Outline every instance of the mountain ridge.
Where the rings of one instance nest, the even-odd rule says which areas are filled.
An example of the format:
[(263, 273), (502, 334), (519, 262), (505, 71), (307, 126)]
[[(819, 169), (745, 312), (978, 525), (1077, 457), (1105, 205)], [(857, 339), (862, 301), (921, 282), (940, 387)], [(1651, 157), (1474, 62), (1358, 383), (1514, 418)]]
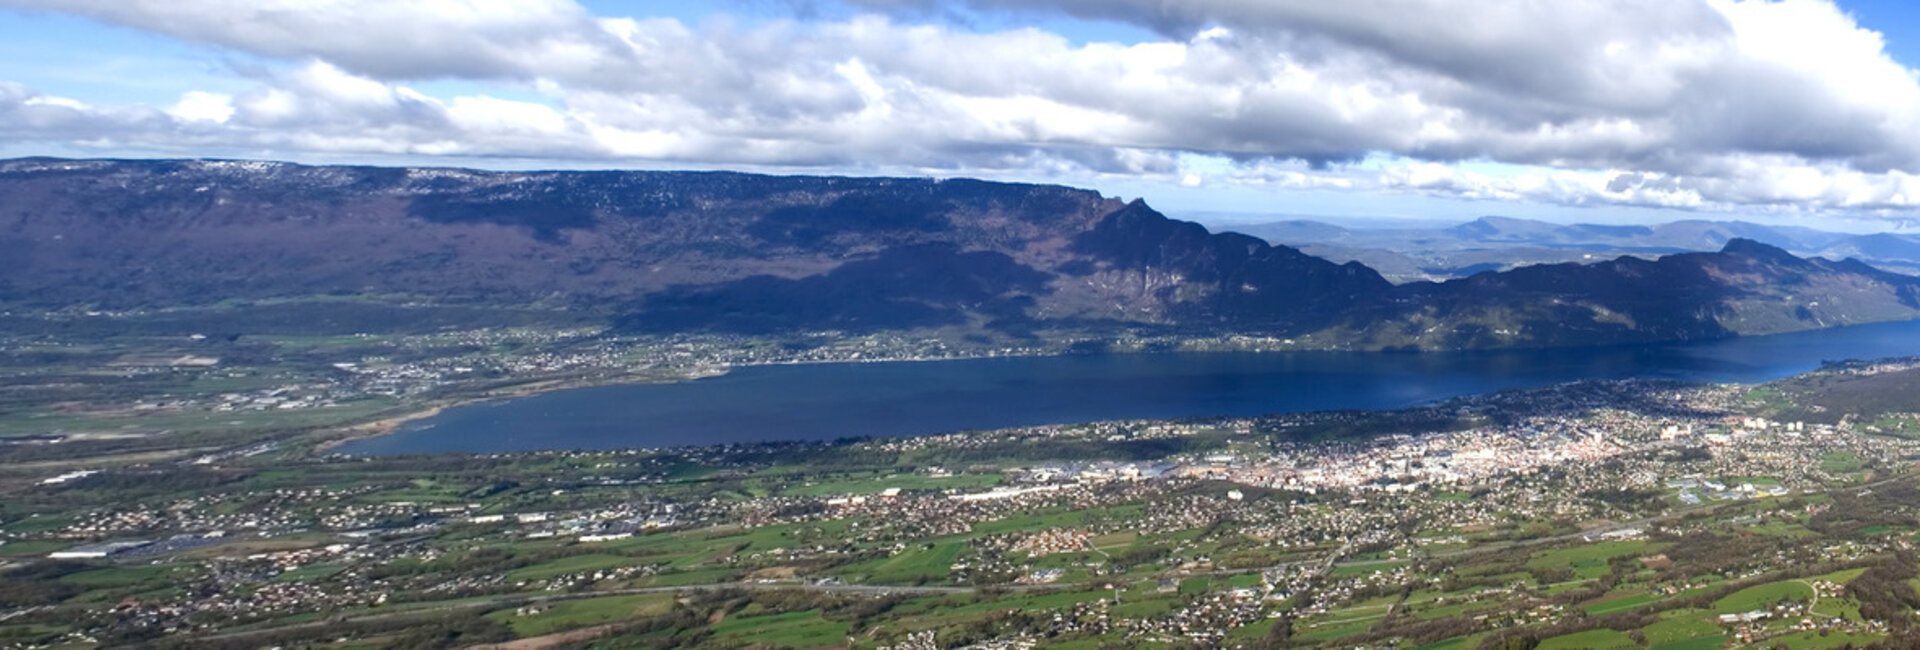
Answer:
[(1836, 261), (1853, 256), (1881, 268), (1912, 274), (1920, 271), (1920, 236), (1893, 233), (1853, 234), (1817, 230), (1799, 226), (1766, 225), (1742, 221), (1711, 221), (1695, 219), (1642, 225), (1562, 224), (1514, 217), (1488, 216), (1453, 225), (1350, 228), (1309, 219), (1235, 225), (1226, 228), (1295, 247), (1330, 259), (1363, 261), (1397, 282), (1450, 279), (1488, 270), (1506, 270), (1523, 265), (1604, 259), (1623, 254), (1645, 257), (1690, 252), (1714, 252), (1732, 239), (1750, 239), (1779, 247), (1801, 257), (1821, 257)]
[(0, 253), (22, 263), (0, 279), (0, 301), (42, 309), (94, 306), (117, 309), (330, 295), (406, 294), (436, 301), (535, 307), (595, 314), (622, 330), (658, 334), (698, 332), (783, 336), (804, 332), (946, 331), (997, 339), (1144, 333), (1186, 337), (1256, 336), (1309, 348), (1426, 349), (1607, 344), (1762, 334), (1920, 316), (1920, 279), (1879, 271), (1859, 262), (1808, 261), (1764, 243), (1733, 237), (1719, 252), (1528, 267), (1448, 281), (1393, 284), (1364, 263), (1337, 263), (1248, 235), (1215, 231), (1085, 189), (976, 180), (755, 175), (735, 172), (586, 171), (494, 172), (455, 169), (316, 166), (245, 161), (130, 161), (25, 159), (0, 162)]

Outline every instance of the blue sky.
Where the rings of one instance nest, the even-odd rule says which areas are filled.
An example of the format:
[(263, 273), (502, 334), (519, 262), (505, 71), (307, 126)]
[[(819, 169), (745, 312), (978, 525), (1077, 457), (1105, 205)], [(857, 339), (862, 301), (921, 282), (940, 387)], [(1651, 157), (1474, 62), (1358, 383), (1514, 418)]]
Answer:
[(961, 176), (1080, 185), (1215, 219), (1370, 216), (1461, 219), (1492, 213), (1572, 222), (1736, 218), (1858, 230), (1911, 228), (1920, 194), (1920, 9), (1905, 1), (1613, 0), (1581, 3), (1267, 0), (720, 0), (716, 2), (487, 0), (393, 3), (370, 0), (0, 0), (0, 155), (245, 157), (301, 161), (523, 168), (735, 169), (781, 173)]
[(1865, 27), (1881, 32), (1886, 39), (1888, 48), (1895, 58), (1911, 67), (1920, 62), (1920, 5), (1902, 0), (1853, 0), (1840, 3), (1840, 7), (1854, 15)]

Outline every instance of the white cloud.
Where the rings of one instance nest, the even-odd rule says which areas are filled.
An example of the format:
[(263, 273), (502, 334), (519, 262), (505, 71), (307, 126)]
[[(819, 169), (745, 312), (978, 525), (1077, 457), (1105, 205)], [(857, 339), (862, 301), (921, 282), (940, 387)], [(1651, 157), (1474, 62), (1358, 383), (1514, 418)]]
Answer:
[(357, 73), (381, 79), (414, 79), (430, 77), (498, 78), (508, 76), (590, 75), (596, 69), (625, 64), (619, 59), (630, 54), (591, 14), (571, 0), (412, 0), (400, 3), (383, 0), (6, 0), (2, 6), (75, 14), (134, 29), (235, 49), (268, 57), (292, 60), (321, 59)]
[(178, 119), (193, 121), (225, 122), (232, 116), (235, 110), (230, 96), (202, 91), (188, 91), (182, 95), (181, 99), (165, 111)]
[[(12, 137), (177, 150), (213, 145), (270, 150), (649, 160), (685, 163), (1025, 174), (1034, 178), (1143, 175), (1172, 184), (1221, 184), (1420, 193), (1485, 199), (1717, 209), (1744, 205), (1873, 210), (1913, 208), (1920, 165), (1920, 81), (1886, 54), (1880, 38), (1826, 0), (1617, 0), (1586, 2), (1388, 0), (1364, 3), (1297, 0), (967, 0), (981, 11), (1050, 12), (1134, 23), (1164, 36), (1154, 43), (1078, 43), (1034, 28), (984, 33), (919, 21), (951, 3), (940, 0), (861, 0), (878, 13), (840, 22), (684, 23), (669, 19), (595, 16), (569, 0), (440, 0), (400, 3), (371, 0), (0, 0), (0, 6), (70, 13), (267, 59), (252, 90), (226, 95), (185, 88), (170, 108), (96, 106), (0, 85), (0, 115), (48, 128), (0, 128)], [(482, 88), (439, 97), (415, 89), (446, 78)], [(531, 89), (542, 101), (507, 98)], [(1190, 170), (1193, 156), (1218, 161)], [(1508, 166), (1490, 174), (1476, 160)]]
[(454, 126), (464, 130), (503, 133), (521, 133), (529, 136), (558, 137), (567, 135), (572, 126), (566, 116), (551, 107), (536, 103), (507, 100), (485, 96), (462, 96), (454, 98), (447, 109), (449, 118)]

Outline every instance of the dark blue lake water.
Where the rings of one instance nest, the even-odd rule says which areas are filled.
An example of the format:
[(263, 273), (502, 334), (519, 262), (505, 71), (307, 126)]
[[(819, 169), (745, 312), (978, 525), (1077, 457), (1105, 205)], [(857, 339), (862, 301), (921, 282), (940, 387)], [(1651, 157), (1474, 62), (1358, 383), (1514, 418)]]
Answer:
[(891, 436), (1118, 419), (1260, 414), (1328, 409), (1405, 407), (1452, 397), (1584, 379), (1661, 378), (1708, 382), (1759, 382), (1807, 371), (1828, 360), (1920, 355), (1920, 321), (1685, 344), (1520, 351), (1427, 353), (1184, 353), (747, 367), (722, 376), (681, 383), (572, 389), (506, 401), (457, 407), (384, 436), (349, 443), (338, 450), (350, 454), (381, 454), (657, 447), (782, 440), (821, 440), (847, 436)]

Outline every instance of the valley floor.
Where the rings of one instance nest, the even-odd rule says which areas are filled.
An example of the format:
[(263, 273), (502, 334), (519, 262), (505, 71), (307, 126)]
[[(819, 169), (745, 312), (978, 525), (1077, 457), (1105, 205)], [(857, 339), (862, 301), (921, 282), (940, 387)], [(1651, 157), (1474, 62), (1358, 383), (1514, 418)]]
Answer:
[(1920, 579), (1911, 548), (1920, 525), (1918, 410), (1904, 405), (1920, 361), (1843, 364), (1766, 386), (1691, 386), (1665, 382), (1586, 382), (1449, 401), (1422, 409), (1178, 421), (1128, 421), (844, 443), (772, 444), (690, 449), (362, 458), (312, 455), (271, 440), (228, 451), (71, 468), (34, 465), (0, 484), (0, 647), (458, 647), (501, 642), (520, 647), (1434, 647), (1650, 648), (1908, 646)]

